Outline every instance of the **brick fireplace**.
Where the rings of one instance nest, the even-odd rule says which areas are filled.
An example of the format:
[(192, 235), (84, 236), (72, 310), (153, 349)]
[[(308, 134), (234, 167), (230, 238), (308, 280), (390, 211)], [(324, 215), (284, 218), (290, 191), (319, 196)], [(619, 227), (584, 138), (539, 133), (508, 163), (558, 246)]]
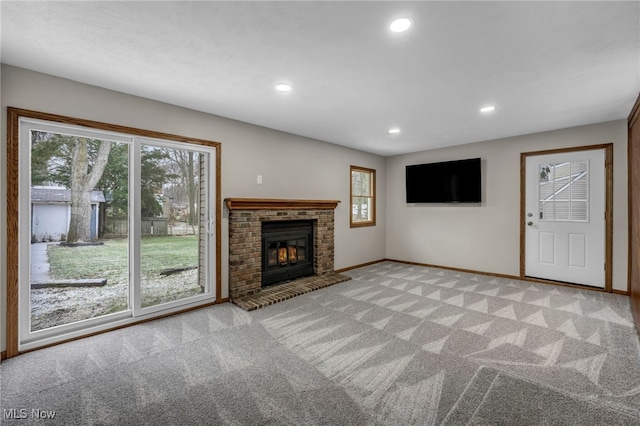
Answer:
[[(315, 277), (321, 278), (320, 283), (329, 281), (325, 277), (337, 275), (334, 271), (334, 213), (339, 200), (299, 200), (231, 198), (225, 200), (229, 213), (229, 289), (230, 297), (234, 302), (247, 296), (260, 293), (263, 289), (262, 282), (263, 273), (262, 236), (263, 224), (268, 222), (301, 221), (313, 223), (313, 273)], [(311, 278), (300, 279), (308, 287)], [(349, 277), (341, 277), (340, 281), (345, 281)], [(318, 284), (318, 288), (325, 286)], [(285, 284), (280, 287), (289, 286)]]

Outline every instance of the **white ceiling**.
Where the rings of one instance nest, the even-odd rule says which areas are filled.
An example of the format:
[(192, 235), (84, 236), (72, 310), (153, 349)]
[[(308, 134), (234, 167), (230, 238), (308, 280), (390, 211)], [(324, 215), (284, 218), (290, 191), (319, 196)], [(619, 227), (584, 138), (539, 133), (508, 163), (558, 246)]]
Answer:
[[(386, 156), (415, 151), (626, 118), (640, 90), (640, 2), (272, 2), (1, 2), (2, 45), (1, 62), (21, 67)], [(415, 23), (407, 33), (390, 33), (388, 24), (396, 17), (409, 16)], [(294, 91), (283, 95), (274, 90), (276, 82), (291, 82)], [(491, 114), (481, 114), (479, 108), (492, 103), (498, 108)], [(402, 133), (389, 136), (387, 129), (398, 126)]]

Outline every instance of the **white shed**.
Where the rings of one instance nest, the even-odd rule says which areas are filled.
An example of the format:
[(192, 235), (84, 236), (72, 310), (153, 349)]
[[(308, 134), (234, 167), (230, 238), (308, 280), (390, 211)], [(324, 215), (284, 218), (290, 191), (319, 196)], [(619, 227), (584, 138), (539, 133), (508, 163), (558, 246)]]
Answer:
[[(65, 240), (69, 228), (71, 212), (71, 191), (65, 187), (43, 186), (35, 186), (31, 188), (31, 242), (60, 241)], [(99, 225), (99, 204), (105, 202), (105, 198), (102, 191), (92, 191), (91, 198), (91, 240), (96, 239), (98, 235)]]

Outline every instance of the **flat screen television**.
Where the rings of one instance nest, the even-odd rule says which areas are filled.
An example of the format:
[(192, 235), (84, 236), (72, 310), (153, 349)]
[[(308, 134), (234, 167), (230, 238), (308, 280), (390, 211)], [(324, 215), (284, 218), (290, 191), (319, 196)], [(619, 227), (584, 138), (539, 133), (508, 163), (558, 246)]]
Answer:
[(470, 159), (406, 166), (406, 203), (481, 203), (481, 158)]

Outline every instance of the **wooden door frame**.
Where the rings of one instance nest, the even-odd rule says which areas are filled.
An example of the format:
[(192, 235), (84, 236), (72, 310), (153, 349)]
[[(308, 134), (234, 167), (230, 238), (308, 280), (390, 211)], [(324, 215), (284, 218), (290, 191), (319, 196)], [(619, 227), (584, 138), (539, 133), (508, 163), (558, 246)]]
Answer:
[[(527, 152), (521, 153), (520, 160), (520, 279), (550, 284), (575, 286), (582, 288), (591, 289), (597, 291), (612, 292), (612, 265), (613, 239), (613, 143), (594, 145)], [(535, 278), (526, 276), (526, 224), (526, 161), (528, 157), (535, 156), (565, 153), (596, 150), (604, 149), (605, 157), (605, 277), (604, 289), (565, 282)]]
[(627, 122), (628, 130), (627, 163), (628, 167), (628, 265), (627, 288), (630, 299), (632, 313), (635, 320), (637, 332), (640, 334), (640, 285), (639, 260), (637, 256), (637, 252), (640, 242), (637, 236), (638, 226), (637, 218), (640, 212), (636, 205), (640, 196), (639, 177), (640, 169), (637, 164), (638, 153), (640, 148), (640, 140), (634, 132), (640, 124), (640, 94), (630, 112)]
[(216, 304), (228, 302), (228, 298), (222, 299), (222, 271), (221, 256), (222, 252), (221, 235), (222, 210), (221, 197), (221, 142), (195, 138), (119, 125), (36, 111), (11, 107), (7, 107), (7, 213), (6, 217), (7, 237), (7, 261), (6, 278), (7, 282), (6, 337), (6, 351), (5, 358), (10, 358), (35, 349), (20, 351), (19, 344), (19, 257), (19, 176), (21, 164), (19, 154), (20, 132), (20, 118), (28, 118), (80, 126), (106, 131), (110, 131), (137, 136), (194, 144), (214, 148), (216, 152), (214, 169), (215, 177), (215, 194), (213, 198), (215, 219), (215, 276), (212, 277), (212, 291), (215, 295), (215, 300), (187, 306), (181, 309), (140, 318), (134, 318), (126, 324), (113, 326), (102, 330), (50, 343), (44, 343), (36, 349), (43, 348), (145, 322)]

